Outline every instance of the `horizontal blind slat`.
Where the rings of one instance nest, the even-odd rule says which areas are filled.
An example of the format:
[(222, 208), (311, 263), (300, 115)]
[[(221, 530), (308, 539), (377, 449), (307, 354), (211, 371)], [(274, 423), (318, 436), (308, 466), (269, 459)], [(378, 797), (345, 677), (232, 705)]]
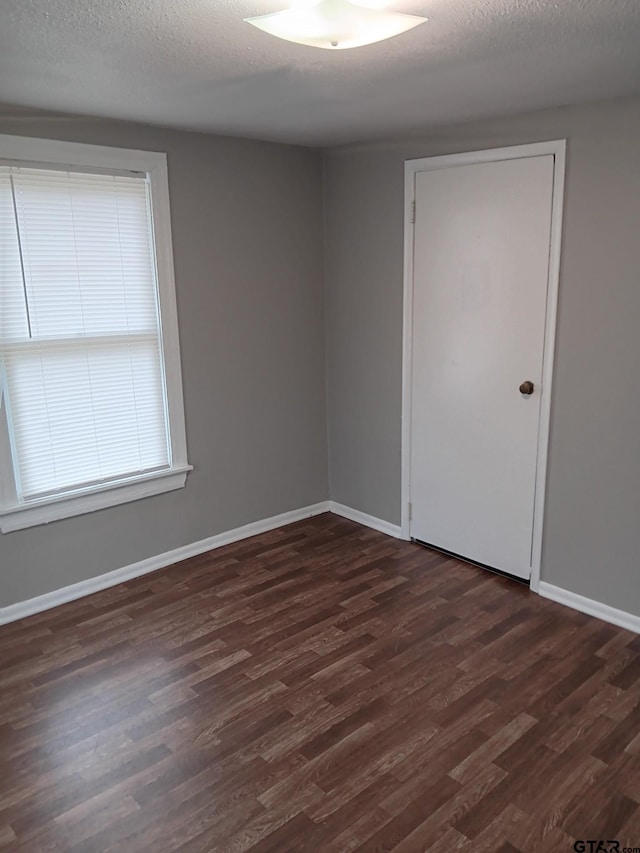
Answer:
[(155, 276), (152, 237), (148, 213), (146, 180), (141, 178), (64, 172), (25, 168), (11, 170), (23, 248), (25, 279), (32, 330), (35, 336), (113, 333), (117, 331), (158, 331), (158, 314), (155, 293)]

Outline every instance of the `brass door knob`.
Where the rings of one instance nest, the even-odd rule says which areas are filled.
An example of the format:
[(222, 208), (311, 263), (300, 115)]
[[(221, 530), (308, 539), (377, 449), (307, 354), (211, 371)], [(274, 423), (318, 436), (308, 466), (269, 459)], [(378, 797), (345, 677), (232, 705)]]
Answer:
[(520, 394), (527, 396), (533, 394), (534, 388), (534, 383), (527, 380), (522, 383), (519, 387)]

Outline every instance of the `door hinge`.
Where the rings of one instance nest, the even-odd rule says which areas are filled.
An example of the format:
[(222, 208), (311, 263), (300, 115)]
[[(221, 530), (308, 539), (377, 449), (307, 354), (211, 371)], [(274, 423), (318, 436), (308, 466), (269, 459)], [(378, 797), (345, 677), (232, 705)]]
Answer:
[(416, 204), (415, 199), (412, 203), (411, 218), (411, 222), (413, 225), (416, 221)]
[(411, 521), (413, 516), (412, 506), (412, 502), (409, 502), (408, 507), (408, 513), (409, 521)]

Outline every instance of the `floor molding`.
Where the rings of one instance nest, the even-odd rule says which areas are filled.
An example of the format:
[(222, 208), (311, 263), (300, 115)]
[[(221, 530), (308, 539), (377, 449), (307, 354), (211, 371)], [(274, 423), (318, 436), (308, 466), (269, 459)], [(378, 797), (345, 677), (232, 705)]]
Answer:
[[(312, 505), (247, 524), (242, 526), (172, 550), (118, 569), (0, 609), (0, 625), (4, 625), (94, 593), (163, 568), (180, 561), (315, 515), (330, 512), (396, 538), (401, 538), (401, 527), (333, 501), (324, 501)], [(640, 617), (569, 591), (541, 580), (538, 591), (541, 596), (621, 627), (640, 634)]]
[(396, 538), (401, 538), (401, 529), (399, 525), (395, 525), (378, 518), (333, 501), (329, 501), (329, 511), (335, 514), (361, 524), (368, 527)]
[(640, 617), (605, 604), (569, 591), (546, 582), (540, 581), (538, 591), (541, 596), (580, 611), (636, 633), (640, 633)]
[(83, 597), (168, 566), (180, 561), (297, 521), (329, 511), (329, 501), (325, 501), (254, 522), (245, 525), (172, 550), (109, 572), (0, 609), (0, 625), (9, 623)]

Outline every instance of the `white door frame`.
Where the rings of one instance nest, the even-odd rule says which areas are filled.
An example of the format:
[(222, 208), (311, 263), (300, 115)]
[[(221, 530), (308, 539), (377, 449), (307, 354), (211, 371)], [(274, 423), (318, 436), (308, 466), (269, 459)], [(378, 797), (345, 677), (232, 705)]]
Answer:
[(564, 191), (566, 139), (405, 161), (404, 266), (402, 405), (401, 488), (401, 538), (410, 539), (410, 519), (411, 403), (413, 334), (414, 256), (414, 226), (416, 174), (423, 171), (459, 166), (548, 155), (554, 155), (552, 210), (542, 380), (535, 489), (532, 554), (531, 589), (537, 592), (540, 579), (550, 420), (560, 264)]

